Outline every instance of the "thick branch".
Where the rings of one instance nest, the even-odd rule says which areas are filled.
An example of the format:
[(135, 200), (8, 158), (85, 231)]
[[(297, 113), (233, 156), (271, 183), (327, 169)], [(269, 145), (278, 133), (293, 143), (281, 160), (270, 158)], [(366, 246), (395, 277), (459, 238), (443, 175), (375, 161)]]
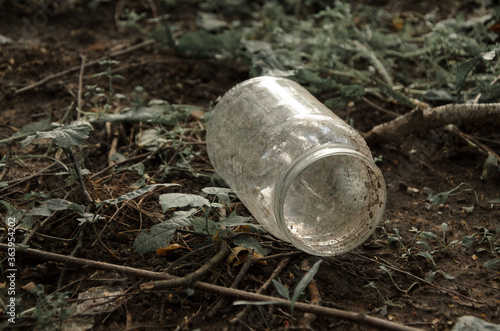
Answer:
[[(97, 269), (123, 273), (129, 275), (149, 279), (159, 280), (164, 279), (172, 279), (176, 276), (144, 270), (102, 262), (67, 256), (42, 251), (34, 249), (18, 249), (15, 254), (30, 256), (39, 259), (90, 267)], [(300, 310), (306, 312), (334, 317), (355, 323), (365, 325), (382, 330), (409, 331), (423, 331), (420, 329), (394, 323), (380, 318), (374, 317), (361, 313), (344, 311), (332, 308), (323, 307), (304, 303), (295, 303), (295, 310)], [(229, 296), (238, 299), (254, 301), (272, 301), (281, 303), (287, 305), (288, 301), (283, 299), (220, 286), (197, 281), (191, 286), (196, 290), (203, 291), (216, 294)], [(7, 244), (0, 244), (0, 251), (7, 251), (9, 247)]]
[(500, 103), (492, 104), (453, 104), (432, 108), (424, 109), (418, 108), (389, 122), (383, 123), (374, 127), (364, 135), (365, 140), (369, 143), (385, 141), (395, 141), (418, 131), (440, 127), (450, 124), (454, 124), (458, 126), (465, 123), (470, 123), (475, 125), (479, 125), (487, 123), (500, 124)]

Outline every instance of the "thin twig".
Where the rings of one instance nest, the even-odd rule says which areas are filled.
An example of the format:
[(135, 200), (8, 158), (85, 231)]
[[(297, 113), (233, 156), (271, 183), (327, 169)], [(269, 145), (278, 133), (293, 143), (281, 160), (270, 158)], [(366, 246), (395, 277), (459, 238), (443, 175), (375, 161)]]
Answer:
[[(252, 248), (248, 253), (246, 260), (236, 277), (234, 279), (230, 286), (230, 288), (237, 288), (239, 284), (247, 273), (251, 266), (253, 262), (253, 257), (254, 251)], [(217, 303), (210, 311), (208, 314), (208, 317), (211, 318), (216, 315), (218, 311), (222, 306), (226, 304), (227, 300), (227, 298), (226, 297), (222, 297)]]
[[(279, 264), (271, 275), (266, 281), (256, 292), (256, 294), (260, 294), (266, 290), (268, 288), (272, 281), (274, 279), (279, 275), (286, 266), (288, 263), (291, 257), (287, 257), (282, 260), (281, 260)], [(242, 317), (245, 316), (250, 308), (251, 307), (247, 305), (243, 310), (238, 313), (235, 317), (230, 320), (230, 323), (233, 324), (240, 322)]]
[(141, 284), (141, 289), (152, 289), (157, 290), (174, 287), (189, 287), (195, 282), (202, 278), (205, 274), (218, 264), (228, 255), (230, 250), (228, 244), (221, 242), (219, 252), (210, 259), (203, 265), (195, 271), (187, 275), (180, 278), (165, 280), (154, 281), (147, 283)]
[(81, 113), (83, 105), (82, 93), (83, 89), (83, 78), (85, 66), (86, 57), (84, 55), (80, 54), (81, 60), (82, 60), (80, 68), (79, 81), (78, 97), (77, 104), (77, 119), (80, 119)]
[[(70, 256), (74, 257), (79, 251), (82, 247), (83, 243), (84, 231), (82, 227), (80, 227), (79, 230), (78, 242), (72, 251), (70, 255)], [(69, 266), (70, 265), (66, 264), (61, 271), (59, 279), (57, 286), (57, 290), (61, 290), (63, 280)]]
[(11, 155), (11, 144), (7, 142), (5, 150), (4, 167), (0, 175), (0, 181), (4, 180), (3, 179), (7, 174), (9, 170), (10, 163), (9, 163)]
[(146, 157), (150, 156), (153, 152), (151, 151), (152, 152), (147, 152), (130, 158), (123, 160), (117, 162), (112, 165), (110, 165), (101, 170), (94, 174), (89, 177), (89, 179), (93, 179), (98, 176), (107, 171), (118, 165), (133, 161)]
[(0, 192), (2, 192), (6, 190), (10, 190), (13, 186), (18, 185), (22, 183), (37, 177), (41, 175), (46, 171), (50, 170), (50, 169), (58, 164), (58, 162), (55, 162), (40, 170), (33, 174), (19, 179), (15, 179), (7, 182), (8, 186), (1, 189), (0, 188)]
[(382, 265), (390, 269), (406, 275), (435, 288), (443, 292), (447, 292), (457, 296), (459, 296), (476, 303), (485, 303), (480, 301), (475, 300), (470, 297), (455, 291), (438, 286), (410, 273), (395, 267), (387, 263), (381, 263), (381, 262), (371, 258), (364, 256), (360, 254), (351, 252), (350, 254), (355, 256), (366, 260), (377, 264)]
[[(315, 279), (313, 278), (307, 287), (309, 292), (310, 298), (309, 302), (313, 305), (320, 305), (320, 294)], [(305, 327), (305, 328), (312, 329), (312, 324), (316, 318), (315, 314), (305, 312), (298, 324)], [(308, 257), (302, 261), (301, 265), (301, 269), (305, 274), (312, 268), (309, 262), (310, 258)]]
[(82, 176), (80, 170), (73, 152), (70, 148), (63, 148), (69, 157), (78, 180), (80, 187), (86, 201), (86, 203), (92, 203), (93, 201), (84, 184)]
[[(81, 66), (82, 65), (78, 65), (48, 76), (39, 81), (28, 85), (15, 91), (15, 95), (35, 88), (44, 84), (49, 81), (54, 79), (74, 72), (80, 70)], [(112, 52), (109, 55), (86, 63), (84, 67), (88, 67), (97, 64), (102, 61), (114, 57), (120, 56), (152, 44), (155, 43), (155, 40), (147, 40), (143, 42), (118, 51)]]
[[(174, 279), (174, 276), (163, 273), (155, 272), (124, 266), (108, 263), (73, 257), (28, 248), (16, 250), (16, 255), (25, 255), (41, 260), (45, 260), (89, 267), (94, 269), (105, 270), (113, 272), (120, 272), (127, 275), (157, 280)], [(423, 330), (403, 325), (398, 324), (383, 319), (367, 315), (363, 313), (344, 311), (326, 307), (317, 306), (305, 303), (295, 303), (295, 310), (307, 312), (337, 318), (359, 324), (365, 325), (382, 330), (409, 331), (421, 331)], [(290, 304), (287, 300), (279, 298), (255, 293), (251, 293), (236, 289), (228, 288), (198, 281), (191, 285), (193, 289), (216, 294), (228, 296), (242, 300), (261, 301), (271, 301), (283, 304)], [(0, 251), (8, 251), (9, 247), (7, 244), (0, 243)]]

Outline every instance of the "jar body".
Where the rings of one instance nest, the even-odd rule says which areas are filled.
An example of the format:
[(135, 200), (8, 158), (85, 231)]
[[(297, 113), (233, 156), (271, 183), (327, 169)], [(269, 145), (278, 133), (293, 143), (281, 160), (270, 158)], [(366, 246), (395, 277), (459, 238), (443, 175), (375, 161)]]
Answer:
[(385, 184), (380, 170), (375, 166), (369, 148), (359, 134), (298, 84), (285, 78), (263, 76), (251, 79), (237, 85), (222, 97), (212, 112), (207, 129), (207, 149), (209, 157), (216, 171), (236, 193), (242, 202), (257, 220), (273, 235), (309, 253), (317, 255), (337, 255), (351, 250), (366, 240), (374, 231), (382, 216), (386, 201)]

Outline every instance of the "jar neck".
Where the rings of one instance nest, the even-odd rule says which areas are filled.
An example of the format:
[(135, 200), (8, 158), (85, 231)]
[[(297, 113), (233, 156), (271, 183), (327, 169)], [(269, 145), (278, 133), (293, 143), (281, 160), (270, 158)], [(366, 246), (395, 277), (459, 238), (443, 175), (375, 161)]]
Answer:
[[(291, 185), (304, 170), (316, 162), (328, 157), (349, 157), (361, 160), (365, 164), (372, 170), (383, 178), (380, 170), (375, 164), (373, 160), (355, 149), (352, 146), (341, 144), (328, 143), (313, 147), (308, 150), (301, 156), (289, 164), (282, 172), (276, 183), (273, 199), (274, 215), (281, 231), (288, 240), (296, 247), (308, 253), (323, 256), (334, 255), (332, 254), (319, 251), (314, 251), (313, 247), (306, 245), (291, 232), (285, 218), (285, 201), (290, 189)], [(385, 190), (384, 192), (384, 206), (385, 204)], [(319, 172), (317, 176), (323, 176)], [(382, 218), (381, 214), (377, 217)]]

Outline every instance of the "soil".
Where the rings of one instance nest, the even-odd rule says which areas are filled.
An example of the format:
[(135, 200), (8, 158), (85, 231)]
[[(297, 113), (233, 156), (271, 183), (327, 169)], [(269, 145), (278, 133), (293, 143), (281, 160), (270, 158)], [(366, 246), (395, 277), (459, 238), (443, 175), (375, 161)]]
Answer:
[[(500, 256), (500, 205), (488, 202), (499, 196), (500, 178), (494, 174), (486, 180), (480, 179), (486, 156), (456, 133), (438, 129), (424, 130), (401, 141), (370, 146), (374, 156), (383, 156), (379, 164), (386, 180), (388, 201), (383, 221), (373, 236), (353, 252), (324, 259), (315, 278), (322, 306), (361, 313), (426, 330), (449, 330), (460, 316), (472, 315), (493, 323), (500, 323), (500, 262), (488, 269), (484, 263)], [(137, 30), (119, 28), (114, 20), (126, 7), (153, 16), (169, 15), (168, 22), (176, 26), (175, 37), (196, 29), (195, 20), (199, 1), (178, 1), (171, 8), (151, 1), (94, 1), (98, 9), (92, 10), (86, 3), (54, 1), (46, 8), (23, 1), (7, 1), (0, 10), (0, 33), (14, 42), (0, 46), (0, 139), (9, 137), (25, 125), (49, 117), (55, 122), (61, 121), (71, 103), (77, 104), (82, 55), (88, 62), (145, 41), (145, 35)], [(173, 192), (200, 194), (203, 187), (214, 185), (210, 178), (213, 173), (203, 142), (203, 124), (192, 114), (185, 125), (192, 129), (193, 149), (199, 153), (190, 161), (194, 172), (207, 176), (191, 176), (189, 171), (174, 170), (164, 174), (162, 164), (180, 162), (179, 152), (169, 148), (168, 153), (125, 163), (130, 165), (144, 159), (144, 174), (134, 170), (104, 170), (108, 165), (108, 153), (112, 148), (129, 158), (146, 153), (136, 142), (136, 135), (153, 126), (147, 123), (97, 123), (77, 155), (90, 174), (84, 175), (84, 183), (93, 201), (103, 201), (131, 191), (130, 185), (142, 181), (182, 184), (181, 188), (164, 188), (156, 190), (119, 208), (108, 206), (100, 211), (106, 220), (86, 227), (77, 257), (148, 270), (162, 271), (176, 261), (172, 273), (181, 276), (194, 271), (216, 253), (213, 247), (195, 250), (184, 260), (177, 260), (191, 251), (183, 247), (164, 256), (153, 253), (139, 254), (134, 251), (133, 243), (141, 229), (147, 229), (165, 217), (158, 203), (159, 194)], [(138, 287), (141, 279), (124, 274), (77, 267), (19, 255), (16, 261), (18, 270), (16, 288), (25, 308), (34, 307), (37, 299), (27, 290), (33, 285), (43, 285), (46, 295), (67, 291), (69, 304), (78, 303), (78, 295), (99, 286), (127, 291), (109, 308), (104, 307), (94, 315), (93, 330), (274, 330), (278, 329), (367, 330), (372, 328), (326, 316), (317, 316), (308, 328), (303, 321), (304, 314), (297, 310), (292, 317), (287, 309), (276, 306), (254, 306), (235, 324), (228, 323), (243, 309), (228, 302), (213, 315), (209, 314), (222, 296), (197, 291), (189, 294), (184, 287), (149, 292)], [(113, 102), (113, 113), (133, 103), (135, 86), (143, 86), (147, 93), (146, 100), (163, 99), (175, 104), (197, 105), (205, 109), (229, 88), (249, 77), (249, 64), (219, 60), (182, 57), (170, 48), (154, 43), (112, 58), (118, 61), (113, 67), (124, 79), (114, 79), (114, 92), (124, 94), (127, 99)], [(0, 189), (0, 199), (19, 210), (29, 210), (40, 205), (41, 197), (25, 197), (26, 193), (50, 193), (51, 198), (62, 198), (80, 204), (87, 204), (78, 184), (68, 185), (59, 165), (42, 172), (54, 160), (39, 156), (10, 161), (2, 170), (2, 180), (11, 184)], [(74, 212), (60, 211), (47, 221), (45, 217), (34, 217), (35, 225), (45, 221), (28, 243), (31, 248), (70, 256), (77, 244), (78, 223)], [(352, 108), (333, 109), (341, 118), (351, 117), (362, 132), (389, 119), (361, 101)], [(238, 288), (253, 293), (269, 278), (282, 258), (276, 258), (252, 265)], [(46, 152), (67, 164), (71, 163), (65, 154), (55, 152), (46, 140), (23, 147), (18, 143), (1, 146), (2, 156), (42, 155)], [(480, 128), (463, 124), (458, 128), (500, 153), (500, 129), (491, 124)], [(292, 290), (304, 274), (300, 262), (311, 257), (298, 251), (277, 277)], [(223, 262), (214, 267), (202, 281), (228, 287), (242, 266)], [(105, 66), (90, 65), (84, 69), (83, 85), (107, 86), (108, 78), (92, 76), (105, 70)], [(295, 251), (293, 247), (276, 239), (256, 236), (272, 256)], [(439, 2), (440, 17), (450, 17), (468, 10), (452, 0)], [(188, 232), (177, 232), (174, 242), (191, 249), (206, 241)], [(428, 194), (449, 191), (465, 182), (444, 204), (435, 205), (428, 201)], [(16, 90), (74, 66), (75, 70), (20, 93)], [(15, 329), (42, 329), (34, 318), (26, 317), (9, 326)], [(420, 2), (418, 8), (402, 8), (426, 13), (435, 7), (432, 2)], [(97, 111), (90, 97), (84, 95), (83, 111)], [(388, 102), (384, 107), (400, 113), (408, 111), (402, 106)], [(372, 1), (371, 5), (393, 9), (395, 2)], [(231, 209), (248, 216), (241, 203), (233, 200)], [(263, 294), (280, 297), (272, 284)], [(429, 245), (435, 265), (426, 255), (425, 244)], [(21, 243), (27, 234), (19, 231), (15, 240)], [(448, 226), (444, 244), (442, 223)], [(438, 240), (427, 237), (422, 232), (435, 234)], [(433, 282), (423, 281), (435, 272)], [(35, 175), (17, 184), (14, 180)], [(78, 118), (73, 108), (70, 119)], [(468, 247), (466, 238), (475, 241)], [(310, 300), (307, 293), (300, 301)], [(3, 204), (2, 216), (8, 212)]]

